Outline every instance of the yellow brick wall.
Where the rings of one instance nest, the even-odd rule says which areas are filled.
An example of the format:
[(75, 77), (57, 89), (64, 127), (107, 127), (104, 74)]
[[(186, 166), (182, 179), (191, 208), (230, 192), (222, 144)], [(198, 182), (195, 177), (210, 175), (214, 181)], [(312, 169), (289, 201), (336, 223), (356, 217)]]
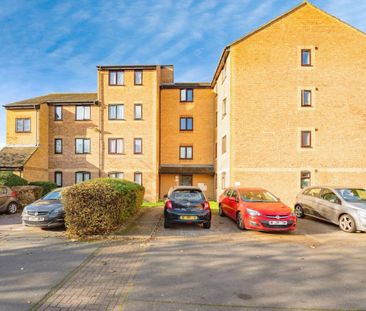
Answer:
[[(6, 145), (37, 145), (37, 132), (38, 128), (37, 119), (37, 115), (38, 113), (36, 109), (8, 110), (6, 111), (7, 115), (6, 138)], [(31, 118), (31, 133), (16, 133), (16, 118)]]

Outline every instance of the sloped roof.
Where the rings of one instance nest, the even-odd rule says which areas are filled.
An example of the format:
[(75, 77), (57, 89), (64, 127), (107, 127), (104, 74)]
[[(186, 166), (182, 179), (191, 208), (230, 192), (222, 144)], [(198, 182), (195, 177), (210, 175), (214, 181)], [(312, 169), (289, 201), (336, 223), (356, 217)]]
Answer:
[(40, 96), (20, 101), (11, 103), (4, 105), (5, 108), (16, 107), (39, 105), (45, 103), (68, 103), (89, 102), (93, 102), (97, 100), (97, 93), (53, 93), (42, 96)]
[(22, 168), (32, 155), (37, 149), (39, 147), (4, 147), (4, 148), (0, 150), (0, 169), (17, 169)]

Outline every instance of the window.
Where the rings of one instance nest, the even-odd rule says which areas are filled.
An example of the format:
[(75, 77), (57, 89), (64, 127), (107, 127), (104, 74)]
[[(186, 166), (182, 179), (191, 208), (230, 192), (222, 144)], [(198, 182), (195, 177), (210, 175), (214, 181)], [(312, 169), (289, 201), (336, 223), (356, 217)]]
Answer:
[(112, 172), (108, 174), (108, 177), (111, 178), (120, 179), (124, 179), (124, 173), (122, 172)]
[(124, 85), (124, 71), (110, 71), (109, 74), (109, 85), (113, 86), (114, 85)]
[(56, 173), (55, 171), (54, 177), (54, 181), (57, 186), (58, 187), (62, 187), (63, 185), (63, 173), (58, 171)]
[(331, 203), (341, 204), (341, 201), (334, 192), (328, 189), (323, 189), (321, 193), (321, 199), (325, 200)]
[(180, 101), (183, 102), (192, 102), (193, 100), (193, 89), (180, 89)]
[(311, 107), (312, 105), (312, 91), (310, 90), (302, 90), (302, 95), (301, 106), (304, 107)]
[(137, 120), (142, 120), (143, 113), (142, 112), (142, 104), (135, 104), (134, 107), (134, 119)]
[(301, 131), (301, 147), (304, 148), (310, 148), (312, 147), (311, 136), (311, 131)]
[(300, 182), (301, 188), (302, 189), (309, 187), (310, 187), (311, 183), (311, 172), (307, 171), (302, 171), (301, 174), (301, 178)]
[(108, 105), (108, 119), (111, 120), (124, 120), (124, 113), (125, 113), (124, 109), (124, 105), (123, 104), (120, 104), (116, 105)]
[(193, 147), (191, 146), (180, 146), (180, 159), (193, 159)]
[(226, 98), (224, 98), (222, 102), (222, 117), (225, 117), (227, 112), (226, 102)]
[(124, 140), (121, 138), (117, 139), (108, 139), (108, 150), (109, 154), (123, 154), (124, 152)]
[(75, 153), (78, 154), (86, 154), (90, 153), (90, 139), (78, 138), (76, 139), (75, 140)]
[(225, 189), (226, 187), (226, 174), (224, 171), (221, 175), (221, 189)]
[(311, 50), (309, 49), (303, 49), (301, 52), (301, 62), (302, 66), (311, 66)]
[(193, 184), (193, 176), (191, 175), (181, 175), (180, 178), (180, 186), (192, 186)]
[(304, 191), (304, 194), (314, 197), (319, 197), (320, 195), (321, 189), (319, 188), (313, 188), (307, 191), (306, 190), (306, 194)]
[(193, 129), (193, 118), (191, 117), (181, 117), (180, 120), (180, 131), (192, 131)]
[(222, 136), (222, 154), (225, 154), (227, 149), (226, 148), (226, 134), (223, 138)]
[(54, 150), (55, 154), (62, 154), (62, 139), (55, 139), (54, 141), (55, 143), (54, 148), (55, 148)]
[(91, 173), (89, 172), (76, 172), (75, 175), (75, 181), (76, 183), (80, 183), (91, 179)]
[(142, 138), (135, 138), (134, 141), (134, 154), (142, 154)]
[(137, 184), (142, 185), (142, 173), (140, 172), (135, 172), (134, 175), (134, 182)]
[(134, 73), (134, 84), (137, 85), (142, 85), (143, 81), (143, 79), (142, 70), (135, 70)]
[(63, 120), (63, 107), (61, 106), (55, 106), (54, 109), (54, 120), (57, 121)]
[(0, 187), (0, 194), (5, 195), (7, 195), (8, 191), (7, 192), (7, 188), (3, 187)]
[(76, 120), (90, 120), (91, 118), (91, 107), (89, 106), (76, 106), (76, 111), (75, 116), (76, 114)]
[(31, 132), (31, 122), (30, 118), (17, 118), (16, 121), (16, 132), (20, 133), (23, 132)]

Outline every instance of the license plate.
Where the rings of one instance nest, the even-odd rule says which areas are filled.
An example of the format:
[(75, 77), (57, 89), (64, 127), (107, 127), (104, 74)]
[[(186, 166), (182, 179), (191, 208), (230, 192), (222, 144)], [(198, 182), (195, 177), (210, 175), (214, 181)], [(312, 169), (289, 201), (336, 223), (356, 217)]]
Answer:
[(180, 219), (183, 220), (197, 220), (197, 216), (180, 216)]
[(33, 217), (31, 216), (27, 219), (30, 221), (44, 221), (44, 217)]
[(272, 225), (287, 225), (287, 221), (269, 221), (269, 224)]

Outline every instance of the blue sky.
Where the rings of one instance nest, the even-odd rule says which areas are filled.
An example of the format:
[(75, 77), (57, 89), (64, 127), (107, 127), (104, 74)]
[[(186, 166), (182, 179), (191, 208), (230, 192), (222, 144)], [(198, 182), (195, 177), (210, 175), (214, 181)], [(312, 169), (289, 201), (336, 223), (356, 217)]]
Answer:
[[(297, 0), (112, 0), (0, 0), (0, 62), (2, 66), (0, 70), (0, 105), (27, 98), (53, 92), (80, 92), (96, 90), (96, 64), (175, 64), (175, 82), (192, 81), (210, 81), (224, 46), (302, 2)], [(366, 1), (342, 0), (313, 0), (314, 4), (360, 29), (366, 32)], [(5, 145), (5, 110), (0, 107), (0, 146)]]

